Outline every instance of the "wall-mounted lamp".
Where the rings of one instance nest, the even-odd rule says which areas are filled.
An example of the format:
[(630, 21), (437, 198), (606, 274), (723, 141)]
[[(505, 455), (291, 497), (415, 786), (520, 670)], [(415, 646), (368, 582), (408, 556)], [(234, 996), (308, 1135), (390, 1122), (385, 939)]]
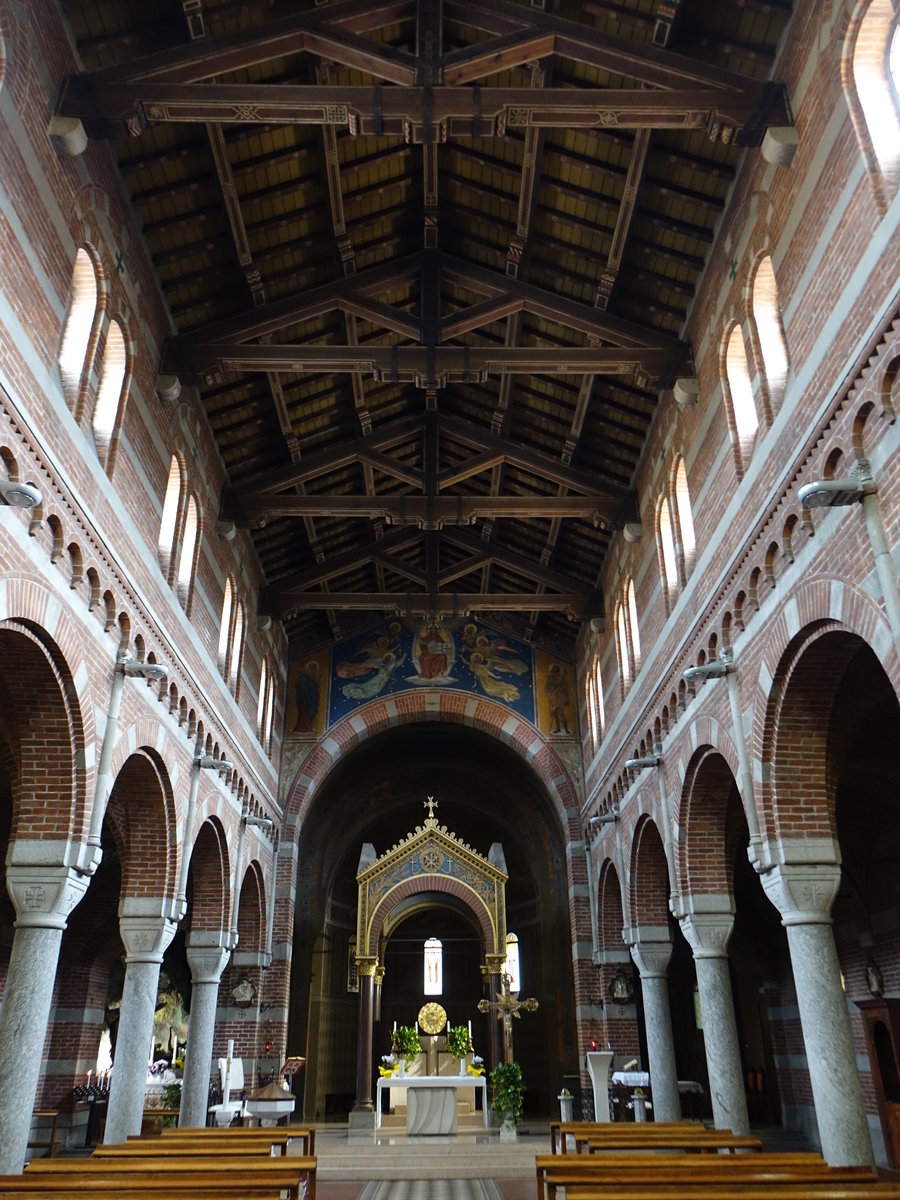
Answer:
[(589, 826), (599, 826), (613, 823), (618, 819), (619, 813), (612, 811), (607, 813), (592, 815), (589, 820)]
[(274, 828), (274, 822), (271, 818), (255, 816), (242, 817), (242, 823), (248, 826), (253, 826), (270, 830)]
[(802, 504), (809, 508), (820, 507), (834, 507), (850, 505), (859, 502), (865, 493), (865, 487), (852, 476), (839, 479), (822, 479), (802, 486), (797, 493)]
[(706, 663), (687, 668), (683, 673), (684, 679), (688, 681), (712, 678), (721, 678), (733, 670), (733, 663), (727, 659), (716, 659)]
[(661, 756), (646, 756), (626, 760), (624, 765), (626, 770), (637, 771), (649, 767), (659, 766), (662, 762)]
[(194, 760), (197, 765), (202, 768), (213, 769), (222, 772), (229, 772), (234, 770), (234, 764), (230, 761), (226, 759), (217, 759), (210, 755), (199, 755)]
[(5, 479), (0, 481), (0, 501), (9, 506), (25, 508), (34, 508), (42, 502), (42, 494), (38, 488), (31, 484), (23, 482)]
[(141, 678), (149, 680), (161, 681), (167, 677), (168, 671), (164, 664), (143, 661), (132, 658), (119, 659), (119, 666), (127, 677)]

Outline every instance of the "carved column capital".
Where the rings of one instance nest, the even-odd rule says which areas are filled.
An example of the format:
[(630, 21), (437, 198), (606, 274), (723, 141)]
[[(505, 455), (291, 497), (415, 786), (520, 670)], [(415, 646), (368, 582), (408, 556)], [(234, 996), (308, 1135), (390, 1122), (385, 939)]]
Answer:
[(727, 946), (734, 926), (734, 903), (729, 895), (689, 895), (678, 898), (671, 906), (674, 915), (678, 918), (682, 931), (692, 950), (695, 959), (727, 957)]
[[(665, 939), (658, 936), (646, 939), (639, 936), (629, 947), (632, 958), (638, 968), (642, 980), (653, 978), (665, 978), (672, 952), (672, 944), (670, 939)], [(640, 929), (631, 931), (640, 935)]]
[(33, 927), (65, 929), (68, 916), (82, 898), (90, 881), (90, 877), (76, 872), (72, 867), (35, 864), (11, 863), (6, 870), (6, 887), (17, 913), (16, 927)]
[(194, 984), (204, 983), (219, 984), (222, 974), (229, 961), (230, 953), (228, 946), (228, 931), (191, 931), (186, 940), (186, 958), (191, 971), (192, 980)]
[(374, 977), (378, 964), (377, 957), (357, 956), (356, 960), (357, 968), (357, 973), (359, 977)]
[(126, 962), (162, 963), (164, 953), (176, 932), (177, 924), (159, 911), (160, 901), (149, 901), (143, 912), (133, 910), (143, 908), (143, 904), (132, 904), (132, 911), (127, 911), (130, 903), (125, 900), (126, 911), (120, 912), (119, 930), (126, 952)]
[(795, 864), (777, 864), (761, 874), (760, 879), (767, 895), (780, 913), (783, 926), (813, 924), (832, 924), (831, 908), (840, 886), (841, 872), (839, 863), (799, 863)]

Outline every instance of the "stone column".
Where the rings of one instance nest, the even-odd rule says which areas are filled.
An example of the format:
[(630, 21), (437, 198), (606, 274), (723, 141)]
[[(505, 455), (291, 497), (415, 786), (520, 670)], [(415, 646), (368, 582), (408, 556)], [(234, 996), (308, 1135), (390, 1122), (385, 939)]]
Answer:
[(39, 1080), (62, 934), (70, 912), (83, 896), (90, 878), (64, 866), (33, 866), (15, 862), (16, 857), (30, 853), (24, 843), (14, 843), (10, 849), (10, 863), (6, 872), (6, 885), (17, 914), (8, 972), (0, 1010), (0, 1174), (22, 1173), (27, 1153), (27, 1143)]
[(146, 1090), (147, 1073), (158, 987), (159, 972), (164, 952), (175, 933), (176, 925), (162, 914), (168, 903), (160, 900), (137, 900), (127, 897), (120, 906), (120, 934), (126, 950), (126, 968), (104, 1138), (105, 1145), (124, 1142), (128, 1136), (140, 1134)]
[(631, 931), (637, 938), (629, 945), (632, 957), (639, 970), (641, 979), (654, 1117), (655, 1121), (672, 1121), (681, 1119), (668, 991), (667, 970), (672, 951), (668, 928), (655, 928)]
[(682, 930), (693, 951), (702, 1016), (704, 1041), (715, 1128), (749, 1133), (749, 1122), (727, 953), (727, 946), (734, 924), (733, 903), (730, 896), (696, 896), (684, 898), (682, 905), (687, 911), (679, 915)]
[(350, 1129), (374, 1127), (374, 1105), (372, 1097), (372, 1066), (374, 998), (374, 980), (377, 959), (357, 957), (357, 973), (359, 988), (357, 1067), (356, 1084), (356, 1100), (350, 1118)]
[(831, 925), (830, 909), (840, 885), (840, 867), (837, 863), (777, 864), (760, 877), (766, 892), (780, 913), (786, 931), (823, 1157), (832, 1165), (873, 1165), (874, 1159), (858, 1071), (846, 999), (841, 982), (839, 963)]
[(213, 932), (197, 931), (187, 935), (186, 954), (192, 977), (191, 1008), (188, 1031), (178, 1127), (202, 1127), (206, 1125), (214, 1032), (220, 979), (229, 959), (228, 936), (226, 931)]

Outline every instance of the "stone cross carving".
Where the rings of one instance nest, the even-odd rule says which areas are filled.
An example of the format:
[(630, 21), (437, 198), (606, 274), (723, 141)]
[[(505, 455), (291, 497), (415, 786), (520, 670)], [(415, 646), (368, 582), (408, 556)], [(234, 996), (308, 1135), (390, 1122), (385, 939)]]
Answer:
[(424, 803), (423, 801), (423, 807), (428, 808), (428, 820), (434, 820), (434, 809), (438, 807), (438, 802), (430, 795)]
[(504, 1038), (504, 1061), (510, 1064), (513, 1060), (512, 1018), (519, 1019), (521, 1012), (534, 1012), (539, 1008), (539, 1002), (533, 998), (521, 1000), (509, 992), (510, 976), (505, 972), (501, 978), (501, 992), (497, 994), (495, 1001), (482, 1000), (478, 1002), (477, 1009), (484, 1014), (495, 1009), (498, 1019), (503, 1020)]

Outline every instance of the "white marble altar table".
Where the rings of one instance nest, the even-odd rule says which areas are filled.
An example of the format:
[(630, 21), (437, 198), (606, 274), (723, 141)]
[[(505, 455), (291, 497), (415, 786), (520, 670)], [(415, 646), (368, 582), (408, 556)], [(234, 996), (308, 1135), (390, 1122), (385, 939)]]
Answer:
[[(481, 1089), (485, 1129), (489, 1127), (489, 1116), (487, 1098), (487, 1079), (484, 1075), (477, 1077), (468, 1075), (462, 1076), (443, 1075), (433, 1076), (394, 1076), (380, 1077), (376, 1085), (376, 1128), (380, 1128), (382, 1119), (382, 1094), (385, 1088), (406, 1088), (408, 1100), (407, 1109), (407, 1124), (408, 1132), (430, 1133), (444, 1133), (454, 1131), (449, 1128), (418, 1128), (410, 1131), (409, 1126), (412, 1113), (410, 1091), (414, 1092), (439, 1089), (457, 1091), (462, 1088)], [(455, 1127), (456, 1109), (456, 1095), (454, 1095), (452, 1108), (453, 1122)], [(430, 1119), (424, 1119), (420, 1112), (415, 1122), (420, 1125), (423, 1120), (430, 1126)], [(447, 1124), (449, 1119), (446, 1115), (436, 1120), (436, 1124)], [(420, 1102), (419, 1109), (424, 1106)]]

